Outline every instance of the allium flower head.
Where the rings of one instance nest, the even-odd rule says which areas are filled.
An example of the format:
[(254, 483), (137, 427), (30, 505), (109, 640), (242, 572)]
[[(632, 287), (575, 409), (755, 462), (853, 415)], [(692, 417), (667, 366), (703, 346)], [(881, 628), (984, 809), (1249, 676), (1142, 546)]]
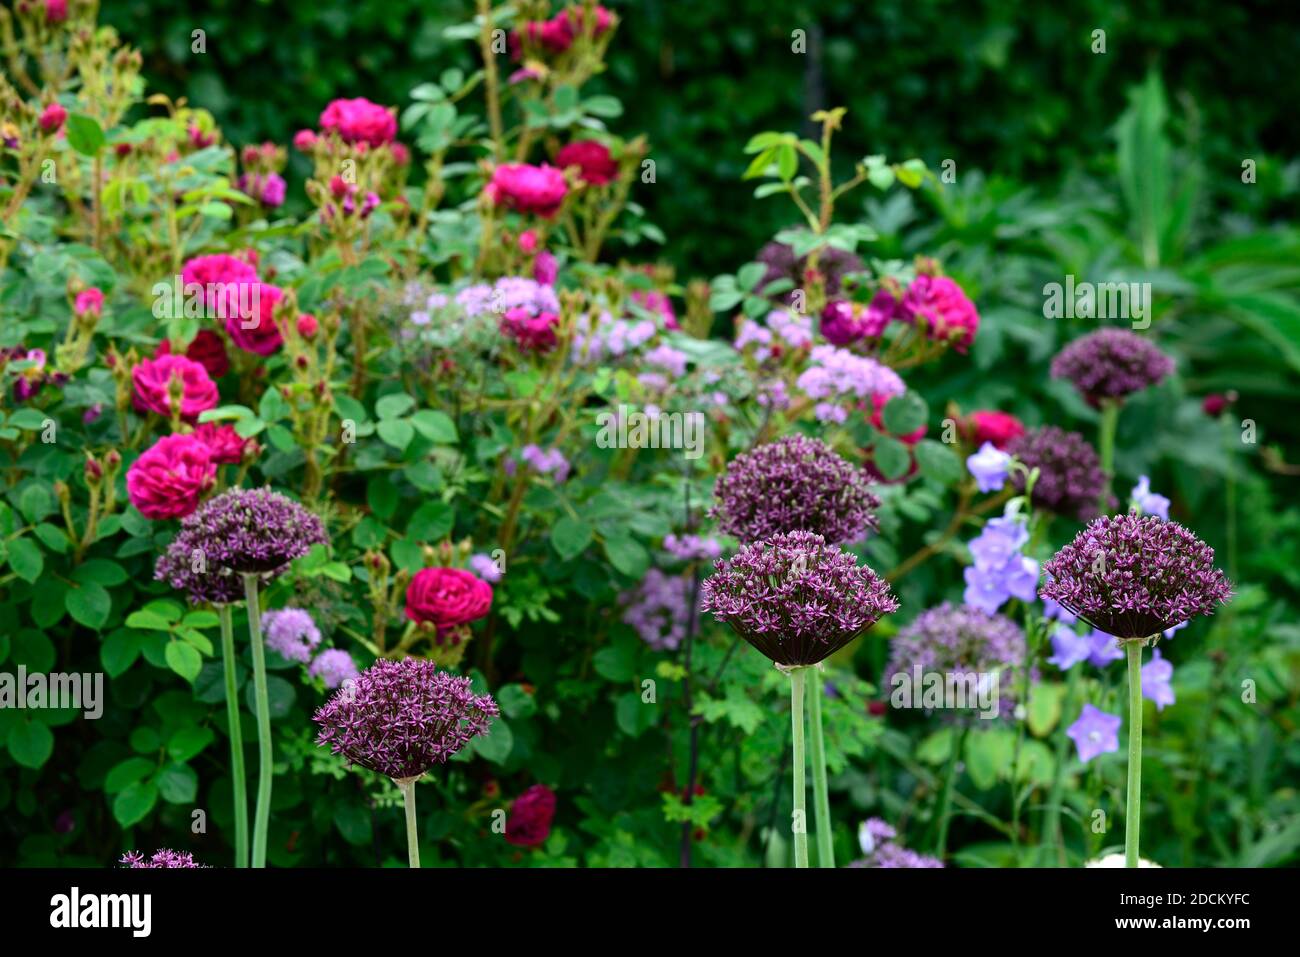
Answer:
[(1158, 383), (1174, 371), (1174, 361), (1145, 338), (1127, 329), (1104, 328), (1072, 341), (1052, 360), (1051, 373), (1054, 378), (1067, 378), (1089, 402), (1095, 404), (1102, 399), (1119, 399)]
[(312, 661), (308, 669), (309, 677), (320, 678), (327, 689), (337, 689), (350, 679), (355, 679), (359, 674), (354, 659), (345, 649), (329, 648), (319, 652)]
[[(911, 676), (918, 667), (921, 673), (999, 675), (1021, 665), (1025, 657), (1025, 639), (1022, 631), (1010, 618), (967, 606), (955, 606), (946, 602), (922, 613), (892, 640), (892, 653), (881, 683), (890, 684), (893, 675), (903, 674)], [(1008, 715), (1014, 706), (1013, 681), (998, 678), (998, 705), (1000, 713)]]
[(439, 670), (431, 660), (408, 657), (399, 661), (380, 659), (357, 678), (354, 684), (330, 698), (313, 716), (321, 728), (317, 741), (359, 765), (398, 781), (417, 778), (458, 752), (474, 736), (488, 733), (489, 719), (500, 713), (492, 697), (471, 694), (470, 679)]
[(1150, 516), (1127, 514), (1095, 519), (1043, 566), (1051, 578), (1040, 588), (1040, 596), (1052, 599), (1095, 628), (1124, 640), (1145, 639), (1199, 615), (1209, 614), (1231, 597), (1231, 587), (1225, 575), (1213, 566), (1213, 550), (1180, 524)]
[(702, 610), (711, 612), (776, 664), (789, 667), (814, 665), (843, 647), (885, 615), (899, 607), (886, 582), (867, 566), (857, 564), (854, 556), (829, 543), (820, 535), (806, 531), (791, 531), (743, 547), (732, 559), (715, 562), (715, 574), (702, 584)]
[[(1021, 461), (1028, 469), (1039, 468), (1039, 476), (1034, 485), (1031, 497), (1034, 505), (1065, 516), (1086, 520), (1095, 516), (1105, 482), (1105, 475), (1096, 450), (1080, 433), (1065, 431), (1055, 426), (1046, 426), (1032, 430), (1008, 443), (1007, 451)], [(1025, 474), (1017, 470), (1012, 475), (1013, 484), (1022, 492), (1025, 484)]]
[(269, 489), (234, 488), (216, 496), (182, 521), (181, 529), (168, 554), (180, 543), (185, 561), (197, 551), (206, 567), (204, 574), (255, 573), (271, 577), (279, 576), (290, 562), (306, 554), (314, 544), (329, 544), (322, 520), (301, 505)]
[(169, 849), (159, 849), (151, 856), (147, 858), (139, 851), (126, 852), (118, 863), (129, 869), (197, 869), (204, 866), (195, 862), (191, 853), (174, 851)]
[(831, 543), (854, 542), (879, 526), (873, 512), (881, 502), (870, 490), (868, 473), (840, 457), (821, 440), (793, 434), (736, 457), (716, 482), (714, 492), (716, 503), (711, 513), (718, 520), (720, 530), (745, 542), (759, 541), (778, 533), (800, 530), (813, 532)]
[(321, 640), (320, 632), (310, 614), (304, 610), (290, 607), (265, 612), (262, 617), (262, 626), (267, 647), (289, 660), (305, 664), (311, 659), (312, 653)]

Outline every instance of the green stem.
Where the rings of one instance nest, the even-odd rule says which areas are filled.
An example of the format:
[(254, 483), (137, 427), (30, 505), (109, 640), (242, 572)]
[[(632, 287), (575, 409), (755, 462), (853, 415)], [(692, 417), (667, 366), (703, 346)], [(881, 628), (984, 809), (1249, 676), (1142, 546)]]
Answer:
[(1127, 868), (1138, 868), (1139, 852), (1141, 771), (1143, 705), (1141, 689), (1141, 652), (1144, 641), (1131, 640), (1125, 643), (1128, 658), (1129, 710), (1128, 773), (1126, 809), (1125, 854)]
[(244, 579), (253, 667), (259, 754), (259, 774), (255, 813), (252, 852), (252, 868), (265, 868), (273, 772), (273, 758), (266, 668), (260, 621), (260, 607), (258, 597), (258, 580), (256, 574), (244, 573)]
[[(1062, 720), (1056, 748), (1054, 777), (1048, 801), (1044, 831), (1044, 842), (1050, 853), (1055, 848), (1059, 867), (1064, 865), (1064, 842), (1061, 827), (1061, 814), (1064, 795), (1065, 771), (1068, 760), (1071, 740), (1067, 733), (1067, 727)], [(1082, 667), (1071, 667), (1069, 672), (1066, 692), (1062, 708), (1062, 715), (1072, 714)]]
[(804, 732), (804, 711), (805, 667), (796, 667), (789, 672), (791, 683), (792, 736), (793, 831), (795, 868), (808, 868), (809, 862), (807, 832)]
[(1110, 511), (1109, 501), (1114, 474), (1114, 458), (1115, 442), (1120, 406), (1116, 399), (1102, 399), (1101, 404), (1101, 420), (1099, 430), (1099, 453), (1101, 464), (1105, 477), (1101, 498), (1101, 508), (1104, 514)]
[(822, 716), (822, 704), (824, 685), (819, 670), (813, 668), (813, 686), (808, 696), (810, 732), (810, 745), (813, 775), (815, 816), (819, 867), (834, 868), (833, 830), (830, 812)]
[(245, 868), (249, 867), (249, 833), (246, 776), (236, 670), (236, 657), (233, 632), (233, 616), (231, 608), (227, 603), (217, 606), (220, 625), (230, 748), (235, 828), (236, 868)]
[(408, 864), (410, 868), (420, 868), (418, 828), (416, 820), (414, 788), (417, 778), (411, 778), (394, 781), (403, 794), (408, 848)]
[(969, 730), (969, 725), (963, 725), (956, 736), (946, 769), (939, 801), (938, 820), (938, 834), (936, 845), (935, 856), (942, 860), (946, 854), (946, 847), (951, 816), (952, 800), (957, 767)]

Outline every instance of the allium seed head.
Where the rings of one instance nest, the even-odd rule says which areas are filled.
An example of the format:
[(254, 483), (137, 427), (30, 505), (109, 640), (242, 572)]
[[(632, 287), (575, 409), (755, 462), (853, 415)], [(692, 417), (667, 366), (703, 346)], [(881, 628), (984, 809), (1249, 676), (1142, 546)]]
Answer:
[[(1040, 472), (1031, 496), (1034, 505), (1064, 516), (1086, 520), (1096, 516), (1106, 477), (1096, 450), (1080, 433), (1065, 431), (1053, 425), (1031, 430), (1008, 443), (1006, 450), (1030, 469), (1038, 468)], [(1025, 474), (1015, 469), (1010, 478), (1021, 492), (1025, 487)]]
[(1145, 338), (1127, 329), (1104, 328), (1072, 341), (1052, 360), (1051, 373), (1054, 378), (1067, 378), (1089, 402), (1095, 405), (1102, 399), (1119, 399), (1158, 383), (1174, 371), (1174, 361)]

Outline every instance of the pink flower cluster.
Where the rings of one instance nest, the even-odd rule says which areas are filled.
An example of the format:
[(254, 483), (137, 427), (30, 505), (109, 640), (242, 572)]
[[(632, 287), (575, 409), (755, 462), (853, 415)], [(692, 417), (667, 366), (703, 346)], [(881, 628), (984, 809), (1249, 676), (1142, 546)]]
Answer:
[(564, 202), (568, 189), (563, 172), (555, 167), (545, 164), (538, 166), (524, 163), (500, 164), (494, 169), (490, 180), (484, 190), (484, 195), (491, 204), (510, 208), (523, 213), (533, 214), (548, 219), (554, 217)]

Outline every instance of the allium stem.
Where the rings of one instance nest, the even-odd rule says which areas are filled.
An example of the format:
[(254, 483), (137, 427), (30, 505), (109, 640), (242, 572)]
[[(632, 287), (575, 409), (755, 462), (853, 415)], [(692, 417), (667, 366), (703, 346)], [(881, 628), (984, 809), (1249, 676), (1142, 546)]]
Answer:
[(795, 868), (807, 868), (809, 864), (807, 833), (804, 729), (804, 698), (806, 667), (793, 667), (789, 672), (791, 682), (793, 811), (792, 818), (795, 864)]
[(408, 848), (408, 864), (410, 868), (420, 868), (418, 828), (415, 809), (416, 805), (414, 788), (417, 778), (409, 778), (394, 781), (403, 794)]
[(258, 579), (256, 574), (243, 573), (253, 667), (259, 752), (259, 774), (254, 824), (252, 854), (252, 868), (265, 868), (273, 772), (273, 759), (266, 666), (260, 620), (261, 615), (258, 594)]
[(1140, 640), (1125, 641), (1128, 662), (1129, 708), (1128, 774), (1126, 808), (1125, 855), (1127, 869), (1139, 867), (1139, 843), (1143, 704), (1141, 689), (1141, 652), (1144, 642)]
[(1098, 449), (1101, 467), (1105, 475), (1100, 504), (1102, 513), (1108, 512), (1111, 488), (1114, 477), (1114, 459), (1115, 441), (1120, 405), (1116, 399), (1102, 399), (1101, 404), (1101, 419), (1099, 429)]
[(233, 616), (230, 604), (220, 604), (218, 608), (221, 636), (231, 762), (235, 830), (236, 868), (245, 868), (249, 867), (249, 831), (245, 764), (237, 687), (236, 658), (233, 631)]
[(833, 831), (830, 813), (822, 716), (822, 700), (824, 692), (824, 683), (818, 670), (814, 669), (812, 690), (808, 696), (810, 731), (810, 742), (814, 789), (814, 798), (819, 868), (834, 867)]
[[(1049, 853), (1057, 855), (1057, 866), (1065, 866), (1065, 855), (1064, 840), (1061, 825), (1061, 814), (1064, 801), (1064, 787), (1071, 740), (1063, 721), (1059, 730), (1056, 752), (1054, 776), (1047, 807), (1043, 839)], [(1082, 667), (1071, 667), (1069, 672), (1062, 713), (1073, 714)]]
[(942, 784), (942, 789), (939, 797), (938, 816), (938, 833), (934, 855), (942, 861), (946, 855), (946, 847), (950, 822), (957, 765), (960, 760), (969, 730), (969, 725), (963, 725), (953, 738), (952, 749)]

